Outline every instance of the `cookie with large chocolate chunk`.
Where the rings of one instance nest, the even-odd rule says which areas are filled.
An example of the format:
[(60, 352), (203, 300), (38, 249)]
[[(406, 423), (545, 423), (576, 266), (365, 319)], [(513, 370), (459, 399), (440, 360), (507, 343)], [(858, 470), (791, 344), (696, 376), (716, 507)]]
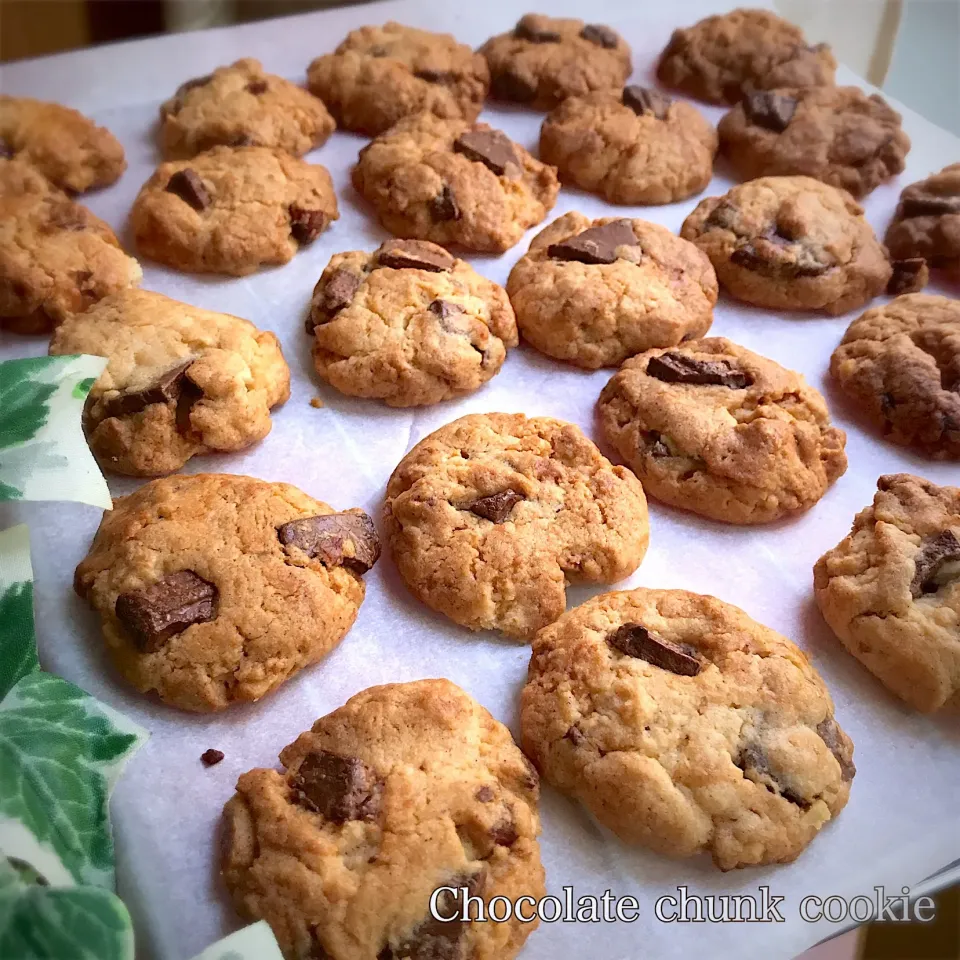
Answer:
[[(364, 595), (363, 572), (376, 561), (378, 544), (371, 520), (358, 508), (339, 513), (288, 484), (267, 482), (239, 475), (201, 474), (155, 480), (114, 501), (114, 509), (105, 513), (89, 553), (76, 569), (74, 587), (100, 615), (107, 649), (126, 680), (143, 693), (155, 692), (164, 702), (187, 711), (217, 711), (237, 702), (256, 701), (302, 669), (320, 660), (341, 641), (355, 620)], [(282, 534), (303, 521), (313, 524), (325, 517), (341, 532), (336, 550), (327, 536), (316, 555)]]
[(514, 960), (537, 922), (478, 923), (453, 918), (466, 895), (488, 902), (495, 897), (544, 896), (544, 877), (539, 854), (538, 781), (506, 728), (458, 687), (444, 679), (368, 688), (322, 719), (279, 754), (284, 770), (255, 769), (243, 774), (226, 808), (220, 872), (241, 916), (270, 923), (286, 960), (329, 958), (340, 960), (461, 960), (470, 956)]
[(689, 857), (706, 851), (721, 870), (788, 862), (799, 856), (824, 824), (838, 815), (847, 803), (854, 772), (852, 742), (835, 721), (829, 691), (802, 651), (786, 638), (716, 598), (682, 591), (642, 589), (602, 594), (573, 609), (537, 634), (521, 703), (521, 743), (547, 782), (582, 802), (598, 820), (625, 840), (673, 857)]
[(960, 487), (940, 485), (908, 473), (880, 476), (872, 504), (856, 514), (849, 536), (821, 557), (814, 567), (814, 589), (818, 607), (843, 646), (896, 695), (916, 710), (928, 712), (960, 706)]

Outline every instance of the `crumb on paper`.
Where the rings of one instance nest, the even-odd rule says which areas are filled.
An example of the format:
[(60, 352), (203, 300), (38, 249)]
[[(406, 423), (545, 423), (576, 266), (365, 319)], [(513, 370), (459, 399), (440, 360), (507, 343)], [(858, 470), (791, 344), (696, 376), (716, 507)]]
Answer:
[(319, 397), (314, 396), (310, 401), (311, 406), (317, 409), (323, 408), (325, 405), (323, 400)]
[(224, 754), (222, 751), (211, 748), (205, 751), (201, 756), (201, 760), (206, 767), (209, 767), (217, 764), (224, 759)]

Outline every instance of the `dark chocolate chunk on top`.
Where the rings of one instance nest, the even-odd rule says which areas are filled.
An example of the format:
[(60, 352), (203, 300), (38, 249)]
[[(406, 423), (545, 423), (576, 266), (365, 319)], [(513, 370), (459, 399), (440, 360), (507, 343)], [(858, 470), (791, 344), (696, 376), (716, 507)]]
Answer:
[(617, 33), (607, 26), (599, 24), (588, 24), (580, 31), (580, 37), (596, 45), (606, 49), (613, 49), (617, 47), (618, 41), (618, 37)]
[(505, 522), (517, 503), (526, 499), (524, 495), (510, 488), (509, 488), (498, 493), (475, 500), (466, 507), (469, 511), (480, 517), (496, 524)]
[(485, 130), (475, 129), (465, 131), (454, 141), (453, 150), (473, 161), (482, 163), (498, 176), (507, 176), (514, 180), (521, 175), (522, 166), (514, 148), (513, 142), (500, 130)]
[[(950, 580), (960, 578), (960, 541), (951, 530), (945, 530), (933, 536), (926, 537), (915, 559), (915, 573), (911, 586), (912, 596), (916, 599), (925, 594), (935, 593)], [(948, 571), (942, 568), (957, 563), (957, 569)]]
[(282, 545), (297, 547), (310, 557), (318, 559), (326, 566), (343, 566), (362, 574), (373, 567), (379, 558), (381, 549), (378, 534), (371, 518), (364, 513), (344, 512), (303, 518), (285, 523), (278, 527), (278, 537)]
[(607, 224), (589, 228), (578, 234), (565, 240), (548, 246), (547, 251), (548, 256), (554, 259), (579, 262), (587, 264), (612, 264), (618, 259), (618, 248), (625, 246), (637, 247), (638, 243), (631, 221), (627, 219), (619, 219)]
[(514, 36), (532, 43), (551, 43), (560, 42), (561, 34), (541, 24), (541, 18), (536, 15), (527, 15), (520, 19), (514, 29)]
[(150, 405), (175, 400), (180, 396), (187, 370), (195, 361), (196, 357), (192, 357), (163, 372), (153, 383), (140, 389), (124, 391), (104, 404), (102, 414), (103, 418), (129, 416), (140, 412)]
[(682, 353), (665, 353), (649, 359), (646, 370), (647, 375), (665, 382), (698, 385), (718, 385), (733, 389), (742, 389), (753, 384), (753, 377), (748, 373), (738, 369), (729, 360), (701, 360)]
[(767, 91), (757, 91), (746, 95), (742, 102), (744, 113), (749, 122), (775, 132), (783, 132), (789, 124), (798, 106), (798, 102), (795, 98)]
[(434, 272), (446, 272), (451, 270), (456, 259), (443, 248), (429, 242), (416, 240), (394, 240), (384, 244), (377, 255), (377, 266), (395, 269), (418, 269)]
[(631, 622), (622, 625), (607, 636), (607, 643), (619, 652), (635, 658), (641, 659), (674, 674), (690, 677), (698, 675), (702, 666), (699, 658), (688, 653), (678, 645), (658, 636), (640, 624)]
[(168, 181), (165, 190), (176, 195), (199, 213), (211, 204), (211, 196), (198, 174), (192, 168), (186, 168), (173, 174)]
[(170, 639), (194, 624), (212, 621), (216, 616), (217, 588), (192, 571), (184, 570), (170, 575), (143, 589), (120, 594), (115, 605), (116, 616), (130, 635), (137, 648), (143, 653), (156, 652)]
[(344, 757), (325, 751), (319, 750), (306, 755), (291, 780), (294, 801), (300, 805), (319, 813), (327, 819), (336, 822), (352, 820), (375, 820), (379, 812), (383, 784), (372, 769), (357, 757)]
[(623, 104), (628, 107), (639, 116), (651, 115), (658, 119), (664, 119), (673, 101), (670, 97), (663, 94), (656, 90), (636, 85), (631, 85), (624, 88), (621, 99)]

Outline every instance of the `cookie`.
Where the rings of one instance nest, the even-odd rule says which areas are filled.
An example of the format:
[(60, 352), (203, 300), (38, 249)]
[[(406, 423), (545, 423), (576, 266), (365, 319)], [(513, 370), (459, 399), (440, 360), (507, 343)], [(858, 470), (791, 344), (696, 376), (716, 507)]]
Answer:
[(397, 237), (429, 240), (445, 246), (453, 244), (478, 252), (503, 252), (517, 243), (526, 229), (542, 221), (555, 202), (559, 188), (555, 169), (533, 158), (526, 150), (486, 124), (472, 124), (423, 114), (403, 120), (362, 149), (352, 175), (354, 187), (371, 203), (382, 225)]
[(384, 512), (385, 532), (399, 571), (411, 592), (422, 602), (471, 630), (496, 630), (525, 641), (564, 612), (567, 582), (611, 583), (625, 578), (639, 566), (648, 544), (647, 506), (641, 484), (627, 469), (611, 465), (575, 425), (546, 417), (528, 418), (519, 414), (490, 413), (464, 416), (422, 439), (401, 461), (388, 482)]
[(746, 94), (756, 91), (788, 87), (802, 88), (833, 85), (837, 63), (827, 44), (808, 45), (800, 28), (779, 17), (771, 11), (740, 8), (726, 14), (707, 17), (689, 28), (675, 30), (659, 61), (656, 74), (662, 83), (699, 99), (718, 104), (735, 104)]
[(894, 259), (923, 258), (933, 267), (944, 270), (953, 278), (960, 279), (960, 162), (948, 166), (924, 180), (906, 187), (902, 193), (894, 218), (888, 229), (885, 241)]
[(737, 524), (768, 523), (809, 508), (823, 496), (830, 484), (846, 472), (845, 431), (832, 426), (824, 399), (802, 376), (721, 337), (688, 342), (672, 348), (653, 350), (628, 360), (601, 391), (598, 407), (604, 437), (642, 481), (646, 491), (658, 500), (712, 519)]
[(339, 512), (290, 485), (227, 474), (201, 474), (152, 480), (130, 495), (114, 500), (114, 509), (105, 513), (89, 553), (75, 570), (74, 589), (99, 613), (108, 650), (124, 678), (142, 693), (155, 691), (164, 702), (187, 711), (217, 711), (237, 702), (258, 700), (303, 668), (317, 662), (339, 643), (355, 620), (365, 592), (362, 575), (375, 564), (381, 548), (371, 519), (359, 508)]
[(27, 334), (48, 332), (72, 313), (82, 311), (106, 295), (140, 283), (143, 274), (137, 261), (123, 252), (110, 226), (54, 186), (25, 160), (0, 160), (0, 327)]
[(250, 57), (215, 70), (212, 74), (187, 80), (160, 108), (160, 139), (164, 155), (169, 159), (185, 159), (216, 146), (259, 146), (279, 149), (295, 156), (301, 156), (325, 142), (335, 128), (335, 123), (322, 102), (304, 89), (279, 76), (265, 73), (260, 62)]
[(286, 960), (323, 957), (332, 960), (513, 960), (536, 925), (513, 918), (505, 923), (437, 920), (430, 912), (433, 892), (448, 886), (459, 892), (440, 893), (433, 906), (446, 918), (463, 909), (461, 887), (488, 904), (494, 898), (539, 900), (545, 893), (539, 850), (538, 777), (503, 726), (461, 689), (445, 679), (369, 687), (320, 720), (279, 754), (285, 770), (255, 769), (243, 774), (225, 810), (221, 873), (239, 913), (248, 920), (264, 919), (271, 925)]
[(318, 57), (307, 67), (308, 88), (325, 102), (341, 128), (373, 136), (382, 133), (403, 118), (423, 112), (440, 118), (474, 122), (490, 89), (489, 70), (483, 57), (450, 35), (420, 30), (391, 21), (381, 26), (366, 26), (350, 32), (334, 53)]
[(379, 399), (391, 406), (406, 407), (434, 404), (476, 390), (499, 372), (509, 347), (518, 345), (516, 320), (505, 290), (477, 274), (465, 260), (457, 259), (441, 247), (427, 241), (391, 239), (372, 254), (356, 251), (334, 255), (314, 289), (308, 326), (314, 337), (313, 350), (314, 365), (321, 377), (346, 395)]
[(636, 590), (603, 594), (573, 609), (538, 634), (521, 700), (522, 745), (546, 781), (582, 802), (597, 819), (623, 840), (678, 859), (708, 852), (720, 870), (793, 861), (846, 804), (855, 771), (852, 742), (836, 722), (831, 698), (823, 681), (798, 646), (729, 603), (681, 590)]
[(339, 215), (332, 181), (326, 167), (308, 164), (278, 149), (253, 147), (215, 147), (191, 159), (162, 163), (141, 189), (132, 209), (131, 220), (138, 248), (144, 255), (174, 268), (195, 273), (221, 273), (243, 277), (261, 266), (287, 263), (300, 247), (312, 243)]
[(289, 399), (289, 371), (275, 334), (259, 330), (247, 320), (197, 308), (153, 292), (131, 289), (108, 296), (85, 312), (68, 318), (55, 332), (48, 351), (53, 355), (86, 354), (108, 357), (108, 366), (91, 389), (85, 408), (84, 425), (89, 445), (103, 467), (129, 476), (154, 476), (178, 471), (193, 455), (241, 450), (264, 438), (271, 430), (270, 408)]
[(110, 185), (117, 181), (127, 167), (121, 143), (107, 129), (96, 125), (81, 113), (59, 104), (0, 95), (0, 159), (16, 158), (30, 163), (53, 184), (63, 190), (75, 193)]
[(868, 95), (858, 88), (829, 86), (756, 91), (748, 94), (721, 120), (718, 128), (722, 153), (729, 158), (743, 180), (772, 175), (806, 175), (850, 192), (855, 197), (861, 197), (904, 170), (904, 158), (910, 148), (910, 139), (901, 128), (901, 116), (878, 94)]
[(607, 25), (585, 23), (581, 20), (549, 17), (541, 14), (527, 14), (521, 18), (511, 32), (493, 37), (480, 48), (490, 68), (492, 96), (502, 100), (517, 102), (538, 110), (550, 110), (568, 97), (586, 95), (595, 91), (619, 89), (631, 73), (631, 51), (625, 40)]
[(821, 310), (833, 316), (862, 306), (885, 290), (892, 273), (885, 249), (877, 240), (860, 207), (847, 192), (808, 177), (763, 177), (732, 188), (725, 196), (707, 198), (685, 219), (680, 236), (697, 244), (710, 257), (721, 285), (735, 298), (764, 308), (791, 310)]
[(711, 181), (713, 158), (717, 148), (717, 131), (691, 104), (670, 98), (656, 90), (630, 85), (621, 91), (604, 91), (566, 99), (546, 117), (540, 132), (540, 158), (557, 167), (561, 180), (597, 194), (614, 204), (667, 204), (702, 192)]
[(831, 359), (830, 372), (846, 393), (891, 442), (914, 448), (932, 458), (960, 458), (960, 301), (939, 296), (916, 294), (899, 297), (887, 304), (867, 311), (850, 325)]
[(707, 257), (694, 245), (679, 238), (663, 227), (640, 219), (590, 218), (572, 211), (560, 217), (534, 238), (527, 254), (514, 265), (506, 284), (524, 339), (545, 354), (590, 369), (617, 365), (638, 352), (703, 336), (710, 327), (718, 291), (715, 273)]

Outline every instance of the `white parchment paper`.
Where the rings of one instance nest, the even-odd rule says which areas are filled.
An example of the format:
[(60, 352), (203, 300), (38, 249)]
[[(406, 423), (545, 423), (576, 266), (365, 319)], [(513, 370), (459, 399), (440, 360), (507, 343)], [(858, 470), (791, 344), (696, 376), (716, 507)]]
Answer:
[[(524, 960), (711, 957), (788, 958), (837, 929), (799, 919), (801, 897), (868, 894), (880, 883), (895, 893), (960, 857), (960, 734), (956, 717), (922, 718), (900, 705), (832, 638), (813, 603), (811, 565), (846, 534), (856, 512), (871, 501), (879, 474), (907, 470), (941, 483), (960, 483), (958, 466), (925, 461), (878, 439), (827, 380), (828, 359), (852, 316), (777, 315), (721, 298), (712, 330), (798, 370), (827, 395), (835, 420), (848, 430), (849, 470), (815, 508), (799, 519), (758, 529), (721, 526), (651, 503), (651, 550), (627, 586), (679, 587), (717, 595), (795, 640), (810, 655), (832, 690), (839, 720), (856, 742), (857, 775), (848, 807), (793, 865), (720, 874), (705, 858), (676, 862), (620, 844), (562, 795), (544, 788), (542, 848), (549, 892), (633, 895), (641, 902), (640, 920), (632, 924), (544, 923), (527, 943)], [(25, 519), (30, 523), (36, 581), (37, 626), (43, 665), (79, 684), (150, 730), (152, 738), (129, 766), (113, 801), (122, 893), (133, 912), (143, 956), (184, 960), (239, 925), (216, 877), (218, 815), (241, 771), (275, 763), (280, 749), (321, 716), (367, 685), (443, 675), (461, 685), (516, 732), (518, 693), (524, 681), (529, 648), (457, 628), (411, 599), (386, 556), (367, 577), (367, 597), (354, 628), (337, 650), (260, 703), (210, 717), (188, 716), (148, 701), (123, 687), (104, 656), (97, 620), (72, 593), (70, 580), (99, 522), (100, 510), (80, 505), (38, 504), (0, 508), (0, 528)], [(340, 132), (308, 159), (328, 165), (338, 188), (342, 219), (288, 265), (244, 279), (189, 277), (145, 262), (144, 286), (210, 309), (236, 313), (278, 333), (293, 373), (292, 395), (263, 444), (239, 455), (193, 459), (187, 472), (225, 471), (290, 482), (339, 508), (361, 506), (378, 518), (385, 481), (403, 454), (426, 433), (470, 411), (519, 411), (568, 419), (595, 437), (594, 402), (612, 371), (582, 372), (519, 347), (490, 385), (466, 399), (411, 413), (344, 397), (317, 381), (302, 324), (313, 285), (333, 252), (377, 246), (386, 236), (349, 185), (349, 169), (364, 139)], [(183, 80), (244, 56), (257, 56), (270, 71), (300, 80), (311, 58), (334, 48), (349, 28), (390, 19), (453, 33), (472, 45), (508, 28), (527, 10), (526, 0), (490, 0), (470, 5), (401, 0), (73, 53), (2, 67), (3, 92), (59, 100), (92, 114), (120, 136), (130, 167), (118, 185), (84, 200), (129, 242), (124, 225), (133, 197), (158, 160), (154, 125), (158, 106)], [(550, 12), (578, 15), (621, 29), (634, 49), (635, 81), (651, 82), (653, 66), (672, 30), (733, 3), (551, 0)], [(653, 901), (682, 884), (699, 893), (751, 894), (763, 883), (784, 900), (785, 924), (664, 924), (654, 918)], [(914, 142), (905, 173), (867, 199), (867, 215), (879, 234), (885, 229), (902, 186), (960, 159), (960, 141), (906, 110), (903, 122)], [(541, 114), (489, 107), (482, 117), (535, 150)], [(470, 256), (476, 269), (502, 284), (535, 231), (503, 257)], [(575, 190), (564, 189), (550, 218), (575, 208), (591, 216), (610, 215), (614, 208)], [(678, 229), (697, 200), (664, 207), (616, 209)], [(0, 358), (44, 353), (47, 341), (0, 334)], [(206, 771), (198, 758), (208, 746), (224, 750), (227, 759)], [(723, 193), (731, 182), (720, 169), (707, 193)], [(135, 481), (111, 478), (114, 495), (133, 490)], [(571, 606), (600, 590), (570, 590)], [(317, 394), (326, 402), (321, 410), (308, 405)], [(716, 122), (722, 111), (702, 108)], [(842, 82), (860, 82), (842, 70)]]

